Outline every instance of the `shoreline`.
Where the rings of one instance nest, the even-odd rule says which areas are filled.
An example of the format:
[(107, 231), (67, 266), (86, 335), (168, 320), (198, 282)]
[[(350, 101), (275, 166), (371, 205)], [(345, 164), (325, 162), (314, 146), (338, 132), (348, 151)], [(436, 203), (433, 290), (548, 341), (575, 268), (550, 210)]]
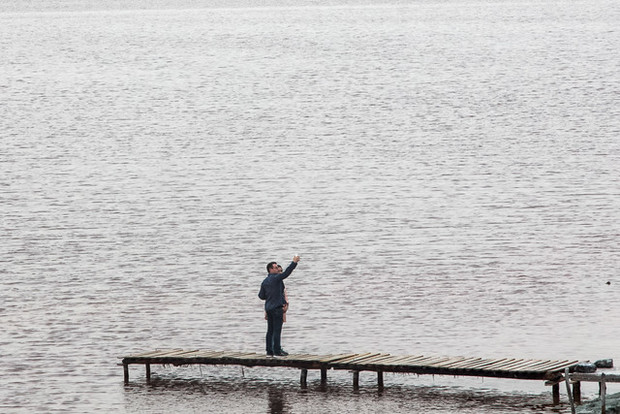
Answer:
[[(576, 414), (596, 414), (601, 413), (601, 401), (600, 397), (599, 397), (576, 407)], [(620, 414), (620, 392), (612, 394), (606, 396), (606, 414)]]

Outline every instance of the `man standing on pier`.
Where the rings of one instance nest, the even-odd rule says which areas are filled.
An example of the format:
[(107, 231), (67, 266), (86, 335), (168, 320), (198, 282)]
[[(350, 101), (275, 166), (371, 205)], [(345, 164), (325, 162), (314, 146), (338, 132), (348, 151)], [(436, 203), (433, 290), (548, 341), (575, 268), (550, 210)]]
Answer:
[(267, 319), (268, 325), (266, 337), (266, 348), (267, 356), (285, 356), (289, 354), (281, 348), (281, 334), (283, 323), (283, 308), (286, 304), (284, 293), (284, 285), (283, 280), (289, 276), (296, 267), (300, 259), (300, 256), (294, 256), (291, 263), (284, 272), (279, 273), (277, 262), (271, 262), (267, 264), (268, 275), (263, 281), (258, 295), (260, 299), (265, 300), (265, 310), (267, 313)]

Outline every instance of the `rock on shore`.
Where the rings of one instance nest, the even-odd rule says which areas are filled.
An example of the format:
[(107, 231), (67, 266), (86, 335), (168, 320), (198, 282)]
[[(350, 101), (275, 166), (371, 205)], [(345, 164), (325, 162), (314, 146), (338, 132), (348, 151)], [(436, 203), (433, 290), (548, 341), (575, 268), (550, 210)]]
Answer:
[[(578, 406), (576, 410), (577, 414), (601, 414), (601, 402), (599, 398), (586, 402), (582, 405)], [(615, 394), (607, 395), (606, 398), (606, 414), (620, 414), (620, 392)]]

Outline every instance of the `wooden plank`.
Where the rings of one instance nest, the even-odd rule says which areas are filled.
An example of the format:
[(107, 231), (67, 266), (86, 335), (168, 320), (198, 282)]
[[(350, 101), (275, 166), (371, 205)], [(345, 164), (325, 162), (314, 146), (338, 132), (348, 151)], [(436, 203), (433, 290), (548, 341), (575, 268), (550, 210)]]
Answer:
[(156, 355), (150, 356), (149, 358), (157, 359), (162, 358), (175, 357), (173, 356), (181, 355), (188, 352), (189, 351), (181, 350), (175, 350), (177, 351), (173, 351)]
[(456, 358), (451, 358), (448, 360), (440, 363), (436, 363), (432, 366), (446, 368), (451, 368), (456, 364), (460, 362), (462, 362), (468, 358), (463, 357), (460, 357)]
[(553, 367), (558, 365), (557, 361), (550, 361), (548, 362), (531, 364), (517, 367), (511, 370), (516, 373), (531, 372), (546, 373), (548, 372), (547, 367)]
[(242, 353), (230, 351), (220, 356), (220, 358), (233, 359), (234, 359), (242, 355)]
[(361, 354), (356, 354), (352, 356), (352, 357), (345, 360), (342, 360), (336, 362), (339, 364), (343, 364), (343, 363), (347, 364), (353, 361), (355, 361), (374, 356), (379, 355), (379, 353), (365, 353)]
[(209, 356), (207, 357), (212, 358), (217, 358), (222, 359), (227, 357), (230, 353), (230, 351), (219, 351), (221, 352), (216, 352)]
[(369, 363), (373, 365), (379, 364), (382, 365), (388, 365), (390, 364), (404, 359), (408, 357), (405, 356), (390, 356), (382, 360), (374, 362)]
[[(604, 373), (578, 373), (574, 372), (569, 374), (571, 381), (592, 382), (602, 382), (603, 379), (602, 374)], [(620, 382), (620, 373), (605, 373), (604, 378), (605, 382)]]
[(490, 366), (495, 364), (499, 364), (503, 362), (508, 361), (508, 358), (504, 358), (502, 359), (485, 359), (477, 363), (470, 365), (471, 366), (462, 367), (462, 369), (467, 370), (485, 370)]
[(406, 361), (409, 361), (413, 363), (416, 359), (423, 358), (425, 357), (420, 356), (416, 357), (408, 356), (398, 356), (400, 357), (395, 357), (395, 359), (385, 363), (384, 365), (389, 366), (395, 366), (400, 365)]
[(197, 356), (207, 356), (212, 354), (216, 351), (199, 350), (199, 351), (194, 354)]
[(352, 361), (362, 358), (372, 355), (377, 355), (379, 354), (365, 353), (363, 354), (354, 354), (350, 357), (335, 361), (332, 361), (332, 364), (346, 364)]
[(459, 361), (444, 365), (446, 366), (444, 367), (455, 369), (461, 368), (468, 365), (482, 361), (482, 358), (478, 358), (470, 357)]
[(536, 360), (523, 360), (525, 361), (512, 367), (511, 370), (516, 371), (522, 370), (525, 371), (530, 371), (535, 370), (540, 366), (544, 365), (552, 361), (534, 359)]
[(555, 365), (547, 366), (543, 368), (537, 368), (537, 370), (541, 371), (543, 370), (547, 372), (556, 371), (562, 371), (564, 368), (569, 367), (576, 365), (579, 361), (566, 361), (562, 362), (559, 362)]
[(506, 366), (512, 364), (512, 363), (517, 360), (513, 358), (511, 359), (507, 359), (503, 361), (499, 362), (497, 362), (484, 366), (484, 370), (495, 371), (504, 366)]
[(200, 351), (198, 350), (189, 350), (173, 355), (176, 357), (188, 357)]
[(431, 368), (439, 368), (439, 364), (441, 364), (445, 362), (449, 361), (453, 358), (447, 357), (436, 357), (429, 360), (423, 361), (424, 362), (419, 365)]
[(566, 361), (548, 360), (550, 361), (545, 361), (538, 364), (532, 365), (532, 366), (519, 369), (518, 371), (528, 371), (545, 372), (549, 370), (548, 368), (553, 367), (560, 365), (560, 366), (570, 361)]
[[(567, 394), (571, 408), (571, 414), (576, 414), (575, 405), (575, 403), (573, 397), (573, 393), (571, 392), (570, 381), (566, 380), (565, 383)], [(569, 370), (570, 369), (566, 368), (564, 378), (568, 378)]]
[(458, 365), (458, 369), (471, 369), (490, 364), (491, 363), (496, 362), (501, 360), (493, 359), (481, 359), (477, 361), (473, 361), (466, 363), (460, 364)]
[(430, 356), (432, 357), (427, 357), (423, 359), (420, 359), (416, 361), (407, 361), (406, 365), (410, 366), (425, 367), (429, 367), (433, 364), (435, 363), (444, 361), (447, 357), (435, 356)]
[(524, 361), (523, 359), (510, 359), (506, 361), (505, 362), (491, 365), (484, 369), (494, 370), (492, 371), (504, 370), (504, 368), (506, 368)]
[(415, 357), (401, 361), (396, 364), (391, 365), (399, 368), (399, 370), (426, 367), (433, 363), (443, 359), (442, 357), (434, 356), (427, 356), (425, 357)]
[(199, 350), (193, 350), (191, 351), (187, 351), (181, 354), (175, 355), (175, 357), (192, 358), (192, 357), (200, 352)]
[(197, 353), (196, 352), (196, 357), (211, 358), (217, 358), (221, 356), (221, 355), (225, 353), (221, 351), (210, 351), (202, 350)]
[(527, 362), (512, 367), (511, 370), (516, 372), (525, 371), (533, 371), (546, 372), (546, 370), (539, 368), (554, 362), (556, 361), (534, 360), (525, 361)]
[(290, 354), (290, 356), (295, 358), (298, 359), (307, 358), (311, 358), (315, 359), (320, 357), (319, 356), (310, 354)]
[(441, 364), (448, 362), (453, 361), (453, 358), (448, 357), (444, 357), (440, 359), (429, 364), (428, 365), (428, 366), (433, 367), (441, 367)]
[(532, 362), (524, 359), (519, 359), (504, 365), (498, 368), (494, 368), (497, 370), (504, 371), (510, 371), (514, 368), (519, 366), (532, 364), (530, 363)]
[(324, 362), (333, 361), (352, 355), (350, 354), (329, 354), (325, 355), (317, 355), (317, 360), (320, 362)]
[[(243, 359), (246, 357), (250, 356), (259, 357), (259, 355), (258, 355), (254, 353), (248, 353), (238, 352), (231, 355), (226, 356), (226, 358), (235, 359)], [(261, 358), (263, 356), (261, 355), (260, 355)], [(267, 356), (265, 355), (264, 355), (265, 357)]]
[(233, 357), (228, 357), (228, 359), (238, 360), (241, 361), (254, 360), (266, 358), (266, 355), (261, 355), (254, 353), (250, 353), (246, 354), (240, 354)]
[(378, 355), (366, 358), (360, 361), (355, 361), (354, 364), (358, 364), (368, 365), (373, 363), (374, 362), (379, 362), (391, 356), (388, 354), (380, 354)]
[(338, 355), (335, 355), (326, 357), (326, 358), (319, 361), (319, 362), (328, 363), (334, 363), (339, 362), (346, 359), (351, 358), (360, 354), (342, 354)]
[(514, 373), (519, 375), (527, 373), (538, 373), (542, 375), (547, 372), (544, 370), (540, 370), (535, 367), (539, 366), (537, 362), (529, 362), (525, 361), (519, 363), (501, 367), (496, 370), (498, 371), (502, 371)]
[[(370, 360), (375, 359), (373, 358), (383, 355), (379, 353), (375, 353), (377, 354), (371, 354), (348, 360), (343, 364), (350, 364), (348, 365), (356, 364), (365, 363), (366, 360)], [(337, 364), (341, 365), (344, 363), (343, 362), (339, 360)]]
[(239, 355), (235, 358), (240, 359), (249, 359), (266, 357), (267, 356), (263, 354), (251, 353), (244, 353)]
[(201, 352), (200, 350), (197, 350), (193, 351), (183, 355), (183, 358), (195, 358), (199, 356)]
[(151, 356), (155, 354), (164, 353), (179, 350), (177, 349), (168, 349), (164, 350), (154, 350), (137, 354), (132, 354), (126, 357), (129, 358), (138, 358), (147, 357)]
[(436, 357), (432, 356), (413, 356), (411, 357), (406, 359), (400, 362), (398, 365), (403, 366), (412, 366), (424, 363), (424, 362), (432, 359)]
[(308, 360), (313, 362), (320, 363), (324, 363), (327, 361), (329, 361), (335, 358), (336, 356), (321, 355), (321, 356), (312, 355), (308, 355)]
[(317, 356), (311, 355), (289, 355), (288, 358), (289, 360), (300, 361), (305, 361), (303, 362), (310, 361), (318, 361)]
[[(226, 361), (224, 360), (238, 359), (243, 356), (243, 354), (239, 352), (234, 352), (229, 351), (225, 352), (220, 353), (222, 354), (217, 355), (213, 355), (207, 358), (221, 359), (219, 360)], [(259, 359), (267, 356), (265, 355), (256, 355), (256, 358)]]
[(139, 358), (154, 357), (166, 354), (173, 352), (182, 351), (182, 349), (175, 349), (156, 350), (145, 353), (144, 353), (137, 355), (131, 355), (127, 357), (129, 358)]
[(420, 359), (416, 360), (412, 360), (406, 361), (406, 366), (429, 367), (433, 367), (437, 364), (440, 364), (446, 362), (451, 359), (450, 357), (440, 356), (431, 356)]
[(539, 360), (538, 362), (530, 364), (529, 366), (518, 368), (515, 370), (522, 371), (538, 371), (542, 372), (547, 371), (543, 368), (547, 366), (552, 366), (558, 363), (558, 361), (556, 360)]
[(363, 361), (363, 365), (370, 367), (368, 368), (378, 365), (383, 365), (385, 361), (393, 359), (393, 356), (392, 356), (388, 354), (384, 354), (383, 356), (379, 356), (374, 358), (370, 360)]
[(487, 359), (479, 358), (471, 358), (470, 360), (466, 360), (455, 364), (451, 367), (454, 369), (465, 369), (469, 367), (476, 366), (486, 362), (490, 360)]
[(426, 356), (403, 356), (398, 359), (386, 365), (401, 365), (411, 363), (413, 363), (418, 360), (423, 359), (430, 358)]
[(317, 362), (325, 363), (343, 358), (345, 356), (350, 355), (348, 354), (337, 354), (333, 355), (318, 355), (316, 356), (317, 360)]

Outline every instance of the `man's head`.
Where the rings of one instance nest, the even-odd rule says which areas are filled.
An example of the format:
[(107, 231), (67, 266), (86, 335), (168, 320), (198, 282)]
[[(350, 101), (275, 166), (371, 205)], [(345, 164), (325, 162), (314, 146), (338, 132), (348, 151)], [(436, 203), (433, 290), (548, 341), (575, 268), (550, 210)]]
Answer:
[(277, 262), (269, 262), (266, 267), (269, 274), (276, 273), (278, 273), (278, 266)]

